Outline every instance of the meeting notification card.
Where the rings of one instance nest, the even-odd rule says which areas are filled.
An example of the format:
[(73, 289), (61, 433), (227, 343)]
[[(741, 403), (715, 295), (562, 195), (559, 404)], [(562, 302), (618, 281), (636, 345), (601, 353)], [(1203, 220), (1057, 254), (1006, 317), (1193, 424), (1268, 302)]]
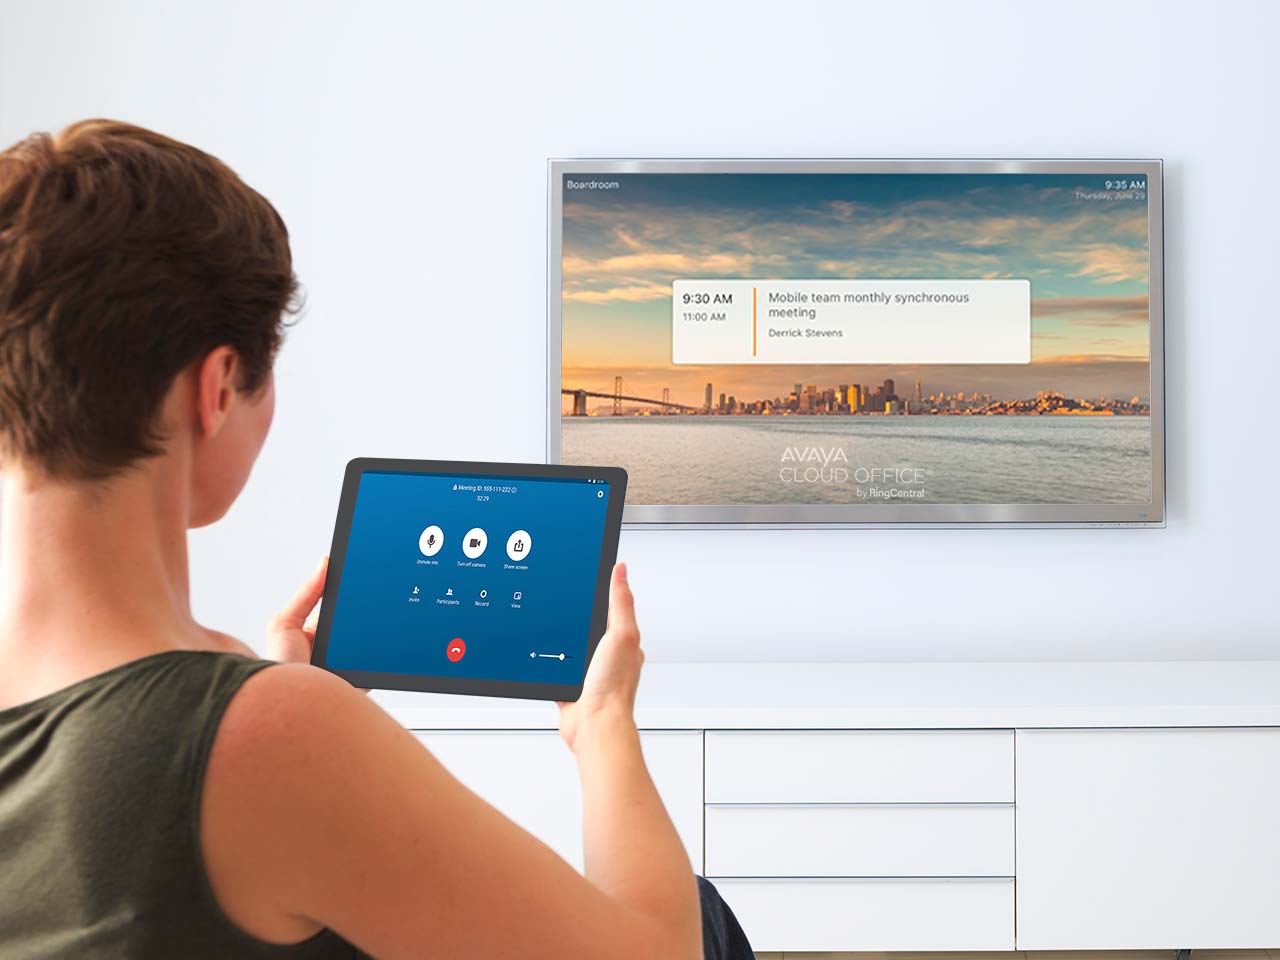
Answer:
[(574, 701), (580, 695), (586, 668), (606, 625), (609, 579), (616, 555), (627, 476), (619, 468), (365, 459), (347, 465), (312, 661), (361, 687)]

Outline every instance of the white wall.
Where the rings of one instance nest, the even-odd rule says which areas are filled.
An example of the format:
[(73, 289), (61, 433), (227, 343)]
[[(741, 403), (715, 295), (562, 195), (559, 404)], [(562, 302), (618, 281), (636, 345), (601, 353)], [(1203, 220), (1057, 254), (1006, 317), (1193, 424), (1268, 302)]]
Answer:
[(0, 0), (0, 142), (97, 114), (154, 126), (220, 155), (277, 204), (292, 229), (298, 271), (311, 300), (281, 359), (279, 419), (249, 488), (226, 521), (192, 537), (196, 613), (257, 643), (265, 620), (327, 548), (343, 462), (354, 455), (538, 460), (543, 442), (545, 159), (552, 156), (1082, 157), (1163, 156), (1167, 161), (1168, 528), (1164, 530), (630, 533), (624, 537), (652, 659), (1280, 657), (1275, 571), (1278, 378), (1276, 69), (1280, 16), (1270, 2), (698, 3), (687, 0), (580, 4), (137, 2), (113, 4)]

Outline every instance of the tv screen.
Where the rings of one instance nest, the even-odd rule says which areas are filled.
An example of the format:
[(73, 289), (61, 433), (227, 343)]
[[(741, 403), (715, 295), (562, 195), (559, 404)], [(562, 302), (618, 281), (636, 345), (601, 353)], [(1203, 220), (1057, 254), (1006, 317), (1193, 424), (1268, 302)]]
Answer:
[(885, 524), (1162, 525), (1164, 521), (1162, 398), (1161, 164), (1157, 161), (596, 161), (552, 161), (550, 166), (548, 458), (554, 463), (622, 465), (630, 475), (626, 521), (630, 524)]

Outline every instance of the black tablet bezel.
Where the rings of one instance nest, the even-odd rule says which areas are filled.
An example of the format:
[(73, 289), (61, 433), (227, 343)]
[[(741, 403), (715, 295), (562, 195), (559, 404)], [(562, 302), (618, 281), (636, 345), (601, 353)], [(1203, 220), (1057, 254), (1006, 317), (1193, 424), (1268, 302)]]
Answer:
[(610, 578), (617, 554), (627, 479), (626, 471), (617, 467), (366, 458), (355, 458), (346, 465), (311, 662), (363, 688), (544, 700), (575, 701), (581, 696), (582, 682), (575, 685), (534, 683), (502, 680), (334, 669), (325, 663), (333, 617), (336, 607), (360, 479), (367, 472), (388, 472), (409, 474), (504, 479), (602, 479), (608, 482), (608, 500), (583, 677), (606, 627)]

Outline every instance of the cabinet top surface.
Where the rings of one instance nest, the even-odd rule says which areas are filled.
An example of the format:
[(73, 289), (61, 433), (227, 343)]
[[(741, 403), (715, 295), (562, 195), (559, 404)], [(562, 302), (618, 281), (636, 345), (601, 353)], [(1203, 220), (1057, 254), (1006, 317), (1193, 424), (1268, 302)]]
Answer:
[[(919, 663), (788, 662), (782, 663), (646, 663), (637, 702), (637, 722), (644, 729), (950, 729), (1111, 727), (1280, 726), (1280, 662), (1266, 661)], [(554, 703), (384, 691), (371, 695), (402, 724), (413, 729), (554, 729), (557, 717)]]

